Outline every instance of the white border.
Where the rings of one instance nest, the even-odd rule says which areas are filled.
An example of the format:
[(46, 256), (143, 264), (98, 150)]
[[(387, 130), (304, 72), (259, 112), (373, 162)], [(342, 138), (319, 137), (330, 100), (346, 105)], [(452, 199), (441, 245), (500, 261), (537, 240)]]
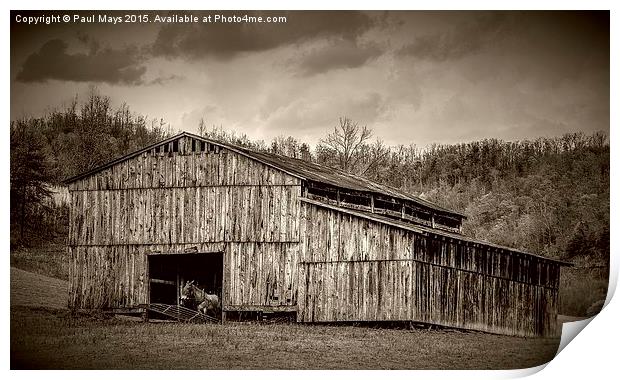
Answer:
[[(616, 24), (617, 1), (550, 1), (532, 0), (510, 1), (450, 1), (440, 0), (410, 3), (388, 0), (379, 2), (359, 1), (345, 5), (323, 0), (304, 3), (285, 1), (254, 2), (248, 1), (231, 1), (216, 3), (207, 3), (179, 0), (172, 2), (137, 0), (129, 4), (125, 1), (88, 2), (72, 0), (49, 2), (27, 0), (8, 4), (2, 20), (4, 32), (2, 36), (5, 58), (2, 63), (5, 74), (2, 78), (5, 90), (2, 105), (3, 114), (10, 120), (9, 104), (10, 94), (10, 67), (9, 56), (10, 26), (8, 14), (10, 9), (207, 9), (415, 9), (423, 10), (448, 9), (534, 9), (538, 10), (555, 9), (611, 9), (611, 105), (617, 104), (618, 77), (613, 68), (618, 67), (618, 28)], [(536, 378), (594, 378), (608, 378), (617, 376), (618, 347), (616, 321), (619, 315), (618, 301), (613, 299), (602, 312), (553, 360), (546, 366), (523, 370), (507, 371), (426, 371), (415, 374), (409, 371), (391, 371), (387, 373), (345, 371), (332, 372), (320, 371), (287, 373), (289, 371), (253, 371), (250, 375), (257, 378), (290, 377), (313, 378), (319, 376), (373, 377), (386, 375), (403, 379), (418, 376), (425, 378), (470, 378), (475, 379), (520, 377), (535, 374)], [(7, 265), (2, 272), (4, 305), (9, 305), (9, 213), (9, 138), (5, 135), (2, 146), (5, 157), (0, 164), (0, 173), (3, 183), (3, 195), (0, 200), (4, 214), (1, 219), (5, 258)], [(24, 371), (20, 372), (12, 371), (8, 375), (18, 378), (40, 376), (56, 378), (81, 378), (85, 376), (106, 379), (110, 374), (102, 371), (44, 372)], [(617, 160), (618, 152), (611, 148), (611, 202), (612, 206), (611, 226), (617, 225), (618, 213), (614, 211), (615, 193), (618, 187), (618, 174), (614, 164)], [(616, 288), (618, 273), (617, 235), (611, 233), (611, 264), (609, 300)], [(8, 310), (1, 317), (6, 334), (2, 348), (4, 363), (3, 368), (8, 371), (10, 363), (9, 315)], [(118, 371), (113, 374), (122, 378), (139, 375), (160, 378), (175, 376), (169, 372), (159, 372), (137, 373), (133, 371)], [(221, 373), (209, 372), (209, 376), (242, 377), (248, 373), (234, 371)], [(205, 372), (193, 371), (183, 371), (182, 377), (206, 376)], [(612, 106), (610, 125), (616, 125), (618, 120), (617, 111)], [(616, 146), (616, 132), (610, 128), (610, 141), (612, 146)]]

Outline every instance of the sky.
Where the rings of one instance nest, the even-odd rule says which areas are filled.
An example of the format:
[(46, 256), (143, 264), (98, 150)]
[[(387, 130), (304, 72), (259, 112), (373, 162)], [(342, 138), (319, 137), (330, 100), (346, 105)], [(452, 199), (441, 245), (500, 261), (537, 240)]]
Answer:
[[(93, 85), (116, 105), (126, 102), (134, 112), (153, 118), (163, 118), (174, 130), (196, 132), (200, 121), (268, 142), (276, 136), (291, 136), (313, 145), (333, 129), (342, 115), (372, 129), (387, 145), (467, 142), (487, 138), (517, 140), (579, 132), (609, 131), (609, 12), (534, 12), (422, 11), (361, 12), (348, 11), (252, 12), (186, 11), (132, 12), (147, 15), (150, 23), (114, 23), (73, 21), (73, 16), (122, 16), (128, 12), (101, 11), (37, 12), (11, 11), (11, 119), (40, 115), (63, 106), (76, 96), (84, 98)], [(286, 23), (223, 22), (202, 22), (202, 17), (219, 15), (286, 16)], [(70, 14), (71, 21), (32, 25), (21, 21), (28, 16), (45, 16)], [(193, 15), (200, 19), (195, 23), (158, 22), (156, 16)]]

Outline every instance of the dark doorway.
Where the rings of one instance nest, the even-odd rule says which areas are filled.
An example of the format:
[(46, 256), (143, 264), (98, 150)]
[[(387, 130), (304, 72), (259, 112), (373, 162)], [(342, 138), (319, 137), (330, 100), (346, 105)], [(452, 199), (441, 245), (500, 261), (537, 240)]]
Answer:
[(181, 287), (188, 281), (193, 280), (196, 285), (210, 294), (217, 294), (221, 301), (222, 296), (223, 252), (211, 253), (171, 254), (153, 254), (148, 256), (150, 289), (149, 293), (150, 303), (159, 303), (176, 305), (179, 301)]

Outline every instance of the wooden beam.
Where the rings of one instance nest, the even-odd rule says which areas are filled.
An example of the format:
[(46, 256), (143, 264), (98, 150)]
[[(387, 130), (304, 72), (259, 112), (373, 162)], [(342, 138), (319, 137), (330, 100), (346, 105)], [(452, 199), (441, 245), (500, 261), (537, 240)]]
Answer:
[(234, 311), (244, 311), (277, 312), (297, 312), (297, 305), (292, 306), (288, 305), (275, 306), (257, 305), (229, 305), (223, 307), (223, 311), (227, 312)]
[[(136, 314), (141, 315), (144, 311), (145, 309), (141, 307), (123, 307), (121, 308), (110, 308), (104, 309), (103, 308), (102, 313), (107, 314)], [(79, 309), (76, 311), (86, 313), (93, 311), (97, 309)]]
[(341, 202), (339, 206), (345, 208), (355, 209), (369, 212), (368, 211), (372, 212), (372, 210), (370, 207), (363, 205), (355, 204), (353, 203)]
[(368, 259), (348, 260), (314, 261), (306, 261), (299, 263), (301, 264), (314, 267), (323, 265), (333, 265), (343, 263), (351, 264), (368, 263), (383, 263), (406, 262), (413, 262), (430, 267), (442, 268), (454, 272), (460, 272), (474, 274), (482, 277), (499, 279), (515, 283), (519, 283), (535, 287), (540, 287), (552, 290), (560, 290), (557, 286), (541, 284), (521, 280), (510, 274), (507, 276), (498, 275), (476, 270), (468, 269), (464, 267), (455, 267), (447, 265), (434, 263), (418, 259), (408, 258), (402, 258), (400, 259)]
[(153, 283), (163, 284), (176, 286), (176, 282), (174, 281), (159, 279), (152, 278), (151, 277), (150, 282)]

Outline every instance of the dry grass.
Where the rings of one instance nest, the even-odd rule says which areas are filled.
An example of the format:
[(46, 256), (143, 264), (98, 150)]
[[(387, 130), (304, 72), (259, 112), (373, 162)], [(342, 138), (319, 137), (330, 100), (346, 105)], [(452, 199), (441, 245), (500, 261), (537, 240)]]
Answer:
[(24, 306), (58, 308), (63, 309), (67, 307), (68, 291), (68, 282), (39, 274), (30, 272), (15, 268), (11, 268), (10, 277), (11, 275), (11, 306), (19, 305)]
[(100, 319), (95, 315), (72, 315), (66, 308), (66, 282), (11, 268), (11, 369), (500, 369), (532, 367), (553, 359), (559, 343), (559, 339), (528, 339), (470, 332), (384, 329), (361, 327), (288, 324), (229, 323), (222, 325), (194, 325), (170, 323), (145, 323), (125, 318)]
[(11, 250), (10, 259), (11, 267), (19, 268), (28, 271), (63, 280), (68, 280), (69, 266), (69, 259), (67, 253), (67, 246), (63, 243), (55, 243), (51, 242), (38, 247), (22, 247)]
[(285, 324), (231, 323), (221, 325), (196, 325), (161, 323), (143, 323), (117, 318), (103, 320), (87, 316), (71, 316), (68, 311), (40, 308), (36, 309), (15, 305), (11, 310), (11, 368), (85, 369), (504, 369), (536, 366), (552, 359), (560, 342), (556, 339), (527, 339), (478, 333), (414, 330), (403, 330)]

